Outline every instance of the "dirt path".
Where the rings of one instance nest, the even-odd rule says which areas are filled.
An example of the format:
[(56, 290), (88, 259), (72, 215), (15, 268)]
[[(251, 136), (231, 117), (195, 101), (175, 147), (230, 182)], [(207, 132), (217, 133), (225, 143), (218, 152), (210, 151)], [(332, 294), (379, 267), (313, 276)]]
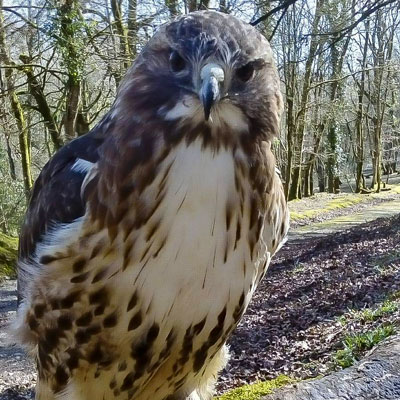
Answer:
[(34, 398), (32, 389), (35, 383), (36, 377), (34, 365), (26, 356), (24, 352), (21, 348), (7, 345), (7, 321), (14, 317), (17, 304), (16, 280), (6, 280), (0, 284), (0, 400), (22, 400)]
[[(393, 216), (400, 213), (400, 199), (378, 204), (354, 214), (339, 217), (323, 222), (301, 227), (291, 232), (288, 243), (263, 283), (260, 287), (247, 313), (246, 317), (230, 342), (232, 349), (232, 360), (220, 380), (219, 389), (224, 390), (255, 379), (265, 379), (275, 375), (271, 370), (281, 373), (294, 371), (291, 367), (285, 367), (285, 361), (277, 351), (278, 346), (272, 342), (279, 336), (279, 346), (283, 346), (283, 352), (292, 345), (289, 338), (282, 337), (282, 331), (272, 333), (265, 330), (265, 325), (271, 330), (274, 326), (274, 320), (263, 321), (263, 318), (274, 318), (274, 310), (281, 316), (283, 321), (276, 325), (276, 329), (283, 329), (288, 333), (293, 327), (293, 323), (302, 323), (301, 319), (296, 322), (295, 309), (292, 304), (291, 315), (285, 316), (289, 300), (296, 300), (300, 305), (304, 293), (299, 292), (297, 300), (288, 298), (296, 293), (284, 294), (285, 286), (284, 282), (293, 281), (293, 271), (287, 271), (282, 259), (288, 258), (287, 264), (293, 262), (293, 254), (301, 253), (301, 248), (306, 248), (319, 239), (329, 236), (333, 238), (335, 234), (377, 218)], [(10, 319), (15, 315), (16, 305), (16, 280), (7, 280), (0, 284), (0, 400), (23, 400), (32, 399), (35, 380), (35, 369), (33, 363), (29, 361), (20, 348), (16, 347), (9, 347), (6, 343), (6, 321)], [(327, 323), (317, 324), (318, 318), (322, 318), (325, 313), (322, 309), (321, 316), (315, 316), (314, 326), (318, 328), (314, 335), (321, 335), (321, 330), (328, 329)], [(311, 344), (301, 337), (305, 330), (302, 326), (300, 330), (293, 329), (296, 336), (300, 332), (299, 346), (307, 346)], [(313, 274), (313, 271), (304, 271), (305, 274)], [(301, 314), (307, 314), (310, 310), (306, 310)], [(272, 310), (271, 317), (266, 315)], [(333, 274), (331, 280), (337, 279)], [(259, 346), (263, 346), (262, 352)], [(318, 369), (318, 373), (324, 372)], [(279, 296), (284, 297), (282, 301)], [(268, 343), (264, 343), (266, 338)]]
[(395, 199), (397, 200), (386, 201), (364, 208), (357, 212), (340, 216), (321, 222), (314, 223), (296, 228), (289, 233), (289, 241), (297, 241), (302, 240), (306, 237), (320, 238), (332, 233), (344, 231), (358, 225), (374, 220), (378, 218), (389, 217), (400, 214), (400, 199)]

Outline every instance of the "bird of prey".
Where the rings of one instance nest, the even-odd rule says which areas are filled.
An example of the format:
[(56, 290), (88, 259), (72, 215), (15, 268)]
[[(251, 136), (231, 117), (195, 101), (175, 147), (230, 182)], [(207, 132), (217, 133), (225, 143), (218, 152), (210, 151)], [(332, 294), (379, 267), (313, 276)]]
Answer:
[(280, 179), (275, 170), (275, 159), (271, 152), (271, 143), (278, 133), (282, 103), (277, 72), (268, 41), (251, 26), (232, 16), (206, 10), (185, 15), (161, 27), (144, 48), (124, 78), (112, 108), (91, 132), (74, 140), (57, 152), (44, 168), (35, 185), (21, 234), (19, 258), (19, 285), (20, 303), (16, 324), (17, 337), (37, 359), (38, 377), (36, 400), (86, 400), (90, 399), (157, 400), (210, 399), (217, 374), (227, 361), (226, 341), (241, 318), (273, 255), (280, 246), (288, 230), (288, 213)]

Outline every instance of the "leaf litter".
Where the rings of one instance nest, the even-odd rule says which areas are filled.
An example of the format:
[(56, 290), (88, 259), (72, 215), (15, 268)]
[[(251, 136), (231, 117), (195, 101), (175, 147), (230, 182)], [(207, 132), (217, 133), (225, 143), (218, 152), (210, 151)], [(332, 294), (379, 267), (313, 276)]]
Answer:
[(381, 328), (393, 327), (393, 332), (398, 330), (400, 316), (400, 215), (366, 223), (343, 232), (331, 234), (321, 239), (312, 238), (286, 244), (273, 261), (266, 276), (259, 286), (242, 321), (229, 341), (231, 358), (218, 383), (218, 389), (220, 393), (237, 386), (261, 380), (273, 379), (282, 374), (302, 379), (324, 375), (341, 368), (335, 359), (337, 352), (344, 349), (347, 337), (356, 337)]

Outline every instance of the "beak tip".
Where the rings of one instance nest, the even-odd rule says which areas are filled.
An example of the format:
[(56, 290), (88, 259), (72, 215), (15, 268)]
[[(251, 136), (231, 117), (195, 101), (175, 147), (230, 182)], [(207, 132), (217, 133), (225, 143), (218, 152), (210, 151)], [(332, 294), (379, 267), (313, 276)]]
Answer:
[(200, 93), (201, 102), (203, 104), (205, 120), (209, 122), (211, 110), (220, 97), (220, 82), (213, 73), (208, 76), (203, 77), (202, 86)]

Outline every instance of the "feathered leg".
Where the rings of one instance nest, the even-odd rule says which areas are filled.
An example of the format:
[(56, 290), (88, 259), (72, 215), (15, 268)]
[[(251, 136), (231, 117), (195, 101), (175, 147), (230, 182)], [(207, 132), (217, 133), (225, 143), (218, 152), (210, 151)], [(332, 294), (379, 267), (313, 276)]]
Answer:
[(229, 353), (228, 349), (225, 344), (216, 354), (207, 367), (202, 375), (197, 388), (193, 392), (188, 395), (183, 393), (177, 393), (167, 400), (211, 400), (214, 394), (215, 383), (216, 383), (218, 377), (218, 373), (225, 367), (228, 361), (229, 357)]
[(35, 396), (35, 400), (55, 400), (55, 397), (53, 392), (47, 382), (38, 378), (38, 379), (35, 392), (36, 392)]
[[(213, 398), (215, 386), (218, 376), (219, 372), (225, 367), (229, 359), (229, 352), (228, 348), (225, 344), (216, 354), (209, 364), (208, 364), (200, 381), (198, 387), (194, 392), (199, 396), (193, 398), (193, 400), (209, 400)], [(188, 400), (192, 400), (190, 396)], [(192, 392), (191, 396), (194, 394)]]

